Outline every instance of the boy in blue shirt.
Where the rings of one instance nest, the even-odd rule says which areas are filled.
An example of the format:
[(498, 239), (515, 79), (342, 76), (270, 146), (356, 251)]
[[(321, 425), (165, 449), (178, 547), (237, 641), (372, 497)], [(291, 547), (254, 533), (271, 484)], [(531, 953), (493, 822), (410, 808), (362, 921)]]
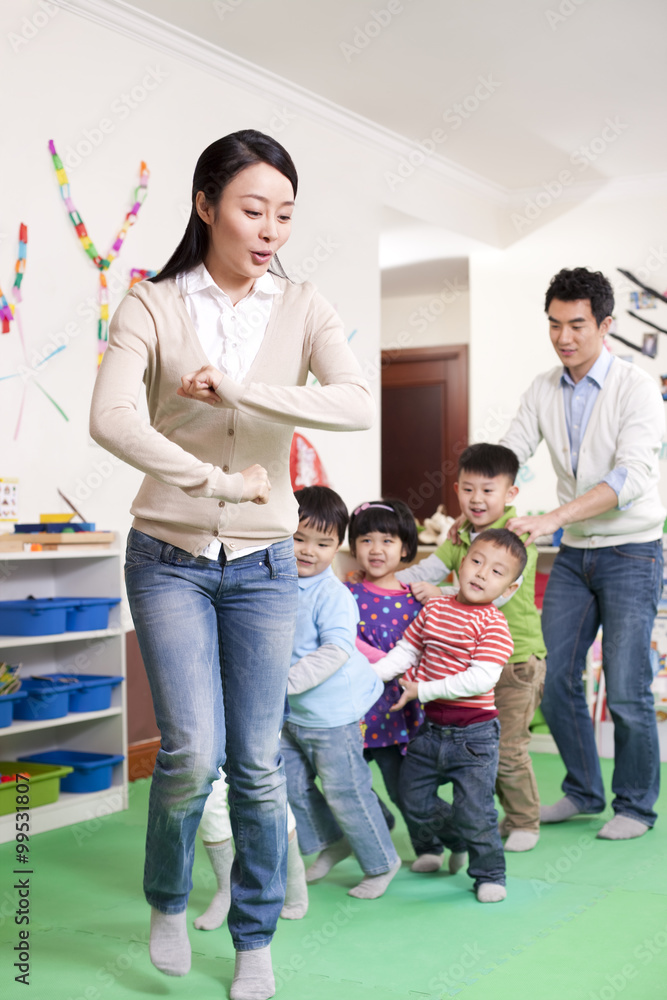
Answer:
[[(299, 527), (293, 538), (299, 579), (299, 603), (294, 647), (288, 683), (289, 716), (282, 729), (281, 748), (285, 762), (288, 798), (296, 819), (298, 841), (303, 854), (320, 853), (307, 872), (308, 883), (324, 877), (332, 867), (353, 851), (366, 877), (348, 893), (358, 898), (373, 899), (381, 896), (401, 866), (372, 786), (371, 772), (364, 758), (360, 721), (379, 696), (383, 684), (356, 647), (358, 612), (354, 598), (330, 567), (345, 534), (349, 514), (341, 498), (327, 487), (314, 486), (298, 491)], [(314, 782), (319, 776), (323, 794)]]

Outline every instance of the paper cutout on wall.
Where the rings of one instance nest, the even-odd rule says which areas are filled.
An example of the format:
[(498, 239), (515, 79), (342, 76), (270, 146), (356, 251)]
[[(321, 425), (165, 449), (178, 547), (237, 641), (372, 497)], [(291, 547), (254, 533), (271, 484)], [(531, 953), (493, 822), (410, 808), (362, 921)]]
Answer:
[(302, 434), (296, 432), (293, 436), (290, 452), (290, 475), (292, 487), (294, 491), (310, 486), (318, 485), (327, 487), (329, 483), (321, 461), (315, 448)]
[(55, 148), (54, 142), (50, 139), (49, 146), (62, 196), (75, 229), (84, 250), (98, 270), (100, 286), (99, 291), (100, 314), (98, 322), (98, 364), (100, 363), (108, 340), (108, 320), (109, 316), (108, 289), (105, 273), (119, 254), (128, 231), (135, 222), (140, 209), (146, 197), (150, 173), (145, 162), (141, 162), (139, 183), (134, 192), (134, 202), (127, 214), (106, 256), (102, 258), (91, 240), (84, 224), (71, 198), (69, 181), (62, 162)]
[(132, 268), (130, 272), (130, 283), (129, 288), (132, 288), (136, 284), (143, 280), (154, 277), (156, 276), (158, 272), (154, 270)]
[(24, 381), (14, 434), (14, 440), (18, 439), (27, 393), (28, 377), (32, 378), (36, 386), (58, 411), (65, 420), (70, 420), (59, 405), (43, 387), (35, 376), (36, 369), (65, 348), (65, 344), (58, 348), (34, 366), (30, 365), (24, 334), (21, 312), (22, 297), (21, 286), (27, 263), (28, 230), (25, 224), (21, 223), (19, 229), (18, 252), (15, 270), (15, 276), (12, 292), (14, 303), (10, 306), (0, 288), (0, 316), (2, 316), (2, 334), (10, 333), (11, 323), (15, 319), (25, 364), (20, 370), (10, 375), (0, 377), (0, 381), (21, 377)]

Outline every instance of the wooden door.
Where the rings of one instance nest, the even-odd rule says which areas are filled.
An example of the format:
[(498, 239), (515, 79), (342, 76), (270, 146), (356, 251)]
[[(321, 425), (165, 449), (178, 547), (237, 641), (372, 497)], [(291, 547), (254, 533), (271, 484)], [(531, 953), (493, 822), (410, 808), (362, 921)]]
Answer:
[(439, 503), (444, 504), (448, 514), (455, 517), (459, 511), (454, 486), (459, 456), (468, 443), (468, 369), (466, 344), (448, 347), (382, 351), (382, 495), (405, 500), (420, 521), (434, 513)]

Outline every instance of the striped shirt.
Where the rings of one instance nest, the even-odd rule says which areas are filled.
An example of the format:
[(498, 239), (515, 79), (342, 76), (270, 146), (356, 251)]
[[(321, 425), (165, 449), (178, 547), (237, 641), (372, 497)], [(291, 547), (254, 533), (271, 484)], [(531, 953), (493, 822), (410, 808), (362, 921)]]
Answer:
[[(422, 655), (419, 662), (405, 673), (408, 679), (423, 682), (438, 681), (464, 672), (474, 663), (496, 664), (501, 669), (513, 653), (513, 644), (506, 619), (502, 613), (492, 605), (467, 605), (460, 602), (453, 596), (428, 601), (418, 616), (404, 632), (403, 639)], [(455, 699), (457, 708), (472, 708), (495, 712), (494, 693), (493, 688), (485, 693)]]

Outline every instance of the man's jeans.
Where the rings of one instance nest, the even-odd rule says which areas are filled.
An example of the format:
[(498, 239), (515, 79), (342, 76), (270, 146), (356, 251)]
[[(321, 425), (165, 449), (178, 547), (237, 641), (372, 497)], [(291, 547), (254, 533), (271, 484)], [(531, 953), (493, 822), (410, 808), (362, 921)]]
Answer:
[(199, 557), (133, 529), (128, 538), (126, 565), (127, 590), (141, 652), (149, 679), (161, 740), (150, 792), (144, 888), (148, 903), (167, 914), (184, 911), (190, 890), (195, 836), (211, 785), (223, 764), (228, 778), (230, 815), (237, 851), (231, 874), (231, 906), (228, 923), (236, 950), (252, 950), (270, 943), (284, 899), (287, 849), (285, 777), (277, 739), (283, 719), (297, 605), (297, 575), (292, 539), (226, 563)]
[(544, 599), (542, 622), (547, 654), (547, 673), (542, 709), (568, 772), (561, 788), (582, 812), (597, 813), (605, 808), (605, 797), (591, 718), (586, 702), (582, 678), (587, 652), (602, 624), (602, 651), (607, 703), (614, 723), (615, 764), (612, 782), (614, 812), (653, 826), (657, 814), (652, 809), (659, 793), (659, 744), (651, 685), (650, 638), (662, 585), (663, 559), (661, 541), (612, 547), (581, 549), (562, 546), (554, 561)]
[[(486, 722), (476, 723), (465, 727), (441, 726), (425, 721), (414, 740), (409, 743), (401, 771), (401, 798), (410, 835), (417, 854), (440, 854), (444, 845), (451, 851), (469, 853), (468, 875), (475, 880), (475, 888), (486, 881), (505, 885), (505, 861), (503, 847), (498, 828), (498, 815), (493, 801), (498, 763), (500, 725), (496, 717)], [(450, 782), (453, 786), (453, 808), (438, 797), (438, 786)]]
[[(398, 858), (377, 798), (372, 789), (372, 777), (370, 768), (363, 755), (363, 739), (359, 722), (327, 729), (312, 728), (292, 723), (287, 719), (283, 727), (281, 745), (285, 763), (290, 804), (296, 819), (299, 845), (305, 855), (320, 851), (346, 836), (364, 873), (371, 876), (387, 872), (396, 862)], [(324, 795), (315, 784), (315, 776), (320, 778)]]

